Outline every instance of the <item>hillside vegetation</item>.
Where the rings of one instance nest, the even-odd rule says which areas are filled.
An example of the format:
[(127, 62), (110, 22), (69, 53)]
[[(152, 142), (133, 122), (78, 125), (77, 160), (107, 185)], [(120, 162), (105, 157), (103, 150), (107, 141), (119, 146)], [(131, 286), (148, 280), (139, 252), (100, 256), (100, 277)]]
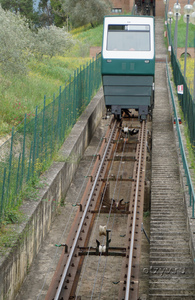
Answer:
[(89, 53), (89, 48), (92, 46), (101, 46), (102, 40), (102, 25), (101, 25), (93, 29), (90, 25), (82, 27), (72, 31), (73, 43), (72, 47), (67, 51), (64, 56), (54, 56), (51, 58), (48, 56), (43, 56), (41, 60), (33, 56), (30, 59), (27, 66), (28, 70), (27, 74), (6, 74), (0, 73), (0, 92), (1, 96), (0, 117), (0, 137), (10, 133), (12, 127), (18, 125), (23, 119), (26, 112), (28, 118), (33, 118), (36, 105), (40, 111), (43, 107), (44, 94), (46, 97), (46, 104), (52, 101), (54, 94), (58, 95), (59, 87), (64, 85), (69, 82), (70, 75), (73, 76), (76, 69), (86, 64), (86, 62), (90, 60)]
[[(183, 16), (181, 16), (180, 20), (178, 22), (178, 34), (177, 47), (185, 47), (186, 33), (186, 24), (183, 20)], [(189, 25), (188, 36), (188, 47), (194, 47), (194, 25), (190, 23)], [(175, 25), (175, 21), (173, 18), (173, 22), (171, 26), (171, 32), (172, 40), (174, 43), (174, 33)]]
[[(187, 60), (186, 68), (187, 82), (192, 94), (194, 79), (194, 59), (188, 57)], [(181, 70), (184, 71), (184, 59), (182, 59), (184, 58), (180, 59)]]

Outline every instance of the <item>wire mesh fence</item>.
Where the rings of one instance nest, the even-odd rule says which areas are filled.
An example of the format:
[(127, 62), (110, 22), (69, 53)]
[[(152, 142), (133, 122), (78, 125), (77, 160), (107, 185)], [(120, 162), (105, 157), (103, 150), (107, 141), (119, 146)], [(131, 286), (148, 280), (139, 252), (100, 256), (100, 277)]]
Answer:
[(195, 146), (195, 104), (193, 100), (190, 88), (187, 83), (181, 70), (180, 65), (177, 59), (173, 50), (172, 48), (171, 57), (171, 61), (173, 72), (174, 81), (176, 86), (181, 85), (183, 85), (183, 94), (178, 94), (179, 103), (184, 115), (184, 118), (188, 125), (190, 139), (192, 146)]
[(54, 154), (60, 147), (64, 141), (79, 117), (89, 103), (95, 93), (99, 88), (101, 84), (101, 62), (100, 55), (85, 65), (76, 70), (72, 79), (71, 75), (68, 82), (63, 90), (60, 86), (58, 97), (53, 96), (53, 100), (49, 105), (45, 106), (46, 99), (44, 99), (44, 108), (40, 113), (36, 107), (34, 119), (28, 121), (26, 114), (23, 122), (21, 123), (16, 132), (12, 129), (11, 138), (4, 143), (0, 148), (0, 225), (6, 212), (21, 204), (19, 194), (23, 186), (31, 180), (42, 173), (46, 167), (49, 161), (51, 161)]
[[(174, 82), (176, 86), (183, 85), (183, 94), (178, 94), (178, 98), (180, 106), (183, 112), (184, 118), (188, 126), (189, 137), (193, 149), (195, 152), (195, 103), (193, 99), (193, 91), (188, 83), (185, 79), (181, 69), (179, 61), (177, 59), (172, 42), (170, 28), (169, 24), (167, 24), (168, 38), (169, 45), (171, 45), (171, 62)], [(195, 218), (195, 194), (188, 165), (188, 164), (184, 148), (181, 135), (179, 123), (176, 109), (174, 101), (174, 97), (171, 85), (169, 76), (169, 72), (167, 70), (169, 84), (173, 106), (174, 112), (174, 116), (176, 120), (176, 127), (178, 138), (180, 151), (182, 159), (183, 165), (184, 170), (188, 188), (189, 200), (189, 206), (192, 207), (192, 218)]]
[(180, 65), (180, 64), (176, 56), (173, 45), (171, 35), (170, 26), (171, 25), (167, 24), (167, 28), (169, 45), (172, 45), (171, 50), (171, 62), (173, 73), (173, 77), (176, 87), (179, 85), (183, 85), (183, 94), (178, 94), (178, 96), (179, 102), (183, 112), (186, 123), (187, 122), (188, 126), (190, 139), (192, 146), (195, 146), (195, 104), (193, 100), (193, 89), (184, 77), (184, 73), (183, 75)]

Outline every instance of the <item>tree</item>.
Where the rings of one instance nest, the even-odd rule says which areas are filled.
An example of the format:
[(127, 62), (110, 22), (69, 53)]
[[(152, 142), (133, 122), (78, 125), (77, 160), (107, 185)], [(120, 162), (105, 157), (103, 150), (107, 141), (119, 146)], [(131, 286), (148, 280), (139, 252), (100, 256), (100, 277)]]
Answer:
[(110, 0), (61, 0), (62, 2), (62, 7), (65, 12), (69, 15), (72, 21), (74, 27), (85, 25), (89, 23), (91, 23), (91, 24), (93, 28), (96, 24), (100, 24), (103, 20), (104, 15), (108, 14), (110, 12), (111, 6)]
[(66, 24), (67, 18), (67, 16), (65, 12), (64, 12), (62, 8), (62, 4), (60, 0), (50, 0), (50, 2), (52, 10), (53, 17), (54, 23), (57, 27), (62, 27)]
[(69, 49), (73, 43), (71, 35), (66, 32), (65, 28), (59, 28), (53, 25), (41, 28), (34, 32), (30, 30), (26, 19), (18, 14), (3, 10), (0, 5), (0, 39), (1, 43), (0, 52), (0, 68), (2, 72), (9, 73), (23, 73), (27, 72), (27, 66), (28, 60), (32, 55), (36, 57), (41, 58), (46, 55), (51, 57), (55, 55), (63, 55), (67, 49)]
[(39, 5), (40, 19), (39, 19), (41, 26), (49, 26), (53, 24), (53, 18), (52, 11), (50, 3), (50, 0), (40, 0)]
[(21, 73), (26, 71), (26, 64), (28, 60), (31, 40), (31, 32), (26, 21), (26, 19), (21, 17), (20, 14), (16, 14), (9, 11), (5, 11), (0, 7), (0, 38), (1, 42), (0, 53), (0, 67), (2, 71), (6, 72), (17, 73)]
[(65, 28), (59, 28), (53, 25), (45, 27), (38, 29), (38, 33), (34, 33), (34, 42), (31, 48), (35, 56), (39, 59), (40, 59), (45, 55), (51, 57), (55, 56), (56, 55), (64, 55), (65, 52), (71, 47), (73, 43), (72, 36), (68, 33), (67, 32)]
[(0, 0), (0, 3), (3, 9), (6, 10), (11, 10), (13, 12), (18, 12), (22, 15), (26, 17), (28, 19), (32, 19), (33, 17), (33, 0)]

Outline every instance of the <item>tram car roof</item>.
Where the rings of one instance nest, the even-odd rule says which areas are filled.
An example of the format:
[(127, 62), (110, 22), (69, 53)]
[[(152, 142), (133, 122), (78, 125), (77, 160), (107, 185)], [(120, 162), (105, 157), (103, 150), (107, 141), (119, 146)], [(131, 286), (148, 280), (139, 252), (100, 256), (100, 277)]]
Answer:
[(154, 39), (154, 17), (150, 16), (126, 16), (121, 15), (119, 16), (105, 16), (104, 19), (103, 37), (102, 52), (102, 58), (105, 59), (154, 59), (155, 50)]

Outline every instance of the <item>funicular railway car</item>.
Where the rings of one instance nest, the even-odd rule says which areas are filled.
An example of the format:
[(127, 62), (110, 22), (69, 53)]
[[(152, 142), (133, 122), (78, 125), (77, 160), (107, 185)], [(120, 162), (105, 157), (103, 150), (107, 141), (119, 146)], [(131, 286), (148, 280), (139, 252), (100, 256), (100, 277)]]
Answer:
[(104, 19), (103, 40), (102, 51), (102, 63), (101, 68), (105, 102), (107, 110), (120, 119), (123, 110), (130, 109), (134, 109), (138, 110), (140, 120), (144, 120), (151, 111), (154, 105), (154, 83), (155, 61), (154, 28), (154, 17), (136, 16), (106, 16)]

